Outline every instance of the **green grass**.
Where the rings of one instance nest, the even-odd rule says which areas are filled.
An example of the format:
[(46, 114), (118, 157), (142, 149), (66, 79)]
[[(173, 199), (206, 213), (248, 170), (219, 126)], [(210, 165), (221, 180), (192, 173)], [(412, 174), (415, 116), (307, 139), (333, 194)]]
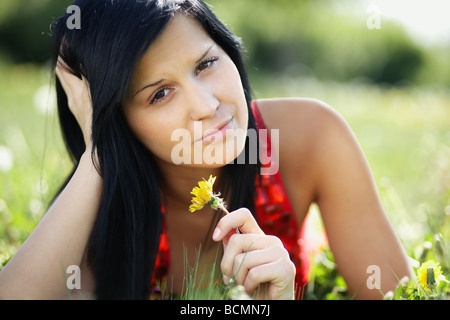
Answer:
[(44, 69), (31, 65), (5, 65), (0, 63), (0, 146), (12, 153), (13, 166), (8, 170), (3, 167), (5, 160), (4, 152), (0, 159), (0, 189), (0, 260), (4, 260), (14, 253), (34, 228), (43, 215), (57, 187), (68, 173), (69, 161), (65, 155), (54, 113), (47, 116), (36, 108), (39, 88), (45, 97), (43, 86), (51, 84), (48, 74)]
[[(348, 84), (319, 82), (314, 79), (294, 78), (288, 75), (273, 77), (251, 74), (253, 86), (257, 98), (289, 96), (298, 96), (315, 98), (325, 101), (343, 115), (354, 131), (369, 161), (386, 211), (409, 256), (419, 262), (434, 260), (440, 264), (444, 276), (449, 280), (450, 270), (449, 246), (450, 219), (450, 92), (440, 87), (411, 87), (402, 89), (376, 86), (361, 82)], [(48, 96), (50, 80), (46, 69), (32, 65), (14, 66), (0, 63), (0, 258), (0, 262), (6, 262), (31, 232), (44, 214), (52, 197), (69, 172), (71, 165), (62, 143), (56, 115), (53, 109), (42, 112), (42, 99)], [(337, 273), (331, 253), (327, 250), (314, 258), (312, 281), (305, 299), (348, 299), (345, 283)], [(416, 286), (401, 287), (394, 298), (437, 299), (449, 298), (449, 285), (443, 281), (434, 294), (425, 294)], [(195, 298), (199, 293), (192, 285), (194, 274), (188, 267), (185, 299)], [(6, 168), (5, 150), (13, 155), (11, 168)], [(221, 298), (217, 291), (206, 293), (206, 298)]]

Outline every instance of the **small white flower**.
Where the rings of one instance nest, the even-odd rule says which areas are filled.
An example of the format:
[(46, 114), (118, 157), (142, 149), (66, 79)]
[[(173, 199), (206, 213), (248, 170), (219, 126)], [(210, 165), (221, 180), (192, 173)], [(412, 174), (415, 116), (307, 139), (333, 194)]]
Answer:
[(1, 146), (0, 144), (0, 172), (6, 173), (6, 172), (10, 171), (14, 163), (14, 159), (12, 151), (7, 147), (5, 146)]
[(35, 109), (41, 114), (46, 115), (56, 110), (56, 96), (55, 91), (52, 86), (47, 85), (45, 85), (41, 87), (35, 92), (33, 100)]
[(389, 291), (384, 295), (383, 300), (393, 300), (394, 298), (394, 293), (393, 291)]

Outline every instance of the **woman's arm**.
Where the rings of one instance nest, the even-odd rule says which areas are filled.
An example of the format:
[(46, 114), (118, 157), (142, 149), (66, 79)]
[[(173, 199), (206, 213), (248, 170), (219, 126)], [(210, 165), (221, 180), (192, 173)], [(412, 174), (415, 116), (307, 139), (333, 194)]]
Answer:
[[(349, 293), (357, 298), (368, 299), (382, 298), (382, 294), (394, 289), (402, 277), (410, 274), (405, 252), (393, 230), (381, 204), (369, 166), (361, 149), (349, 126), (336, 112), (326, 105), (315, 100), (299, 99), (288, 99), (261, 103), (263, 115), (269, 127), (276, 128), (278, 124), (284, 129), (280, 129), (280, 168), (296, 211), (299, 208), (300, 220), (304, 218), (301, 211), (306, 207), (305, 194), (310, 201), (315, 201), (319, 206), (331, 248), (339, 271), (347, 282)], [(375, 275), (375, 271), (379, 276), (381, 291), (366, 283), (368, 278)]]
[(90, 123), (92, 111), (91, 103), (88, 92), (88, 84), (67, 72), (58, 64), (56, 72), (61, 83), (68, 97), (69, 107), (83, 130), (87, 147), (72, 178), (45, 215), (43, 219), (14, 256), (0, 272), (0, 298), (7, 299), (43, 299), (68, 298), (68, 290), (65, 279), (73, 273), (66, 269), (72, 265), (81, 266), (87, 243), (100, 206), (102, 191), (102, 180), (93, 163), (91, 155), (90, 130)]
[(0, 299), (53, 299), (68, 298), (68, 289), (66, 285), (66, 279), (73, 272), (67, 273), (68, 266), (73, 265), (80, 266), (87, 242), (97, 215), (100, 203), (102, 190), (102, 180), (92, 163), (90, 151), (86, 151), (82, 157), (78, 166), (71, 180), (53, 204), (39, 224), (14, 256), (0, 272)]
[[(316, 158), (317, 164), (320, 169), (317, 179), (317, 199), (329, 240), (339, 271), (346, 280), (350, 294), (356, 294), (356, 298), (369, 299), (382, 298), (382, 293), (395, 289), (398, 284), (398, 279), (410, 274), (405, 252), (393, 230), (381, 204), (369, 166), (357, 141), (350, 129), (343, 119), (330, 110), (326, 120), (324, 135), (321, 140), (322, 156)], [(381, 292), (373, 285), (367, 283), (367, 279), (372, 275), (376, 276), (373, 272), (379, 272), (380, 288)]]

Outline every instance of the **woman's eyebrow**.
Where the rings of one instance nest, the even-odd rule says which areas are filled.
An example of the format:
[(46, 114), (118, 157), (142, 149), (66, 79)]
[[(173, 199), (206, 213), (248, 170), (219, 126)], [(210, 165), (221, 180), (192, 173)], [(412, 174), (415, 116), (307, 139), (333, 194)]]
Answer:
[[(156, 82), (145, 86), (137, 91), (133, 96), (133, 97), (135, 96), (144, 90), (150, 87), (156, 86), (160, 84), (164, 79), (163, 79)], [(200, 63), (208, 54), (211, 49), (213, 48), (214, 44), (212, 44), (205, 52), (196, 62), (196, 63)]]
[(161, 80), (160, 80), (156, 82), (145, 86), (137, 91), (133, 96), (133, 97), (135, 96), (144, 90), (150, 87), (156, 86), (160, 84), (163, 80), (162, 78)]
[(206, 51), (196, 62), (196, 63), (200, 63), (207, 55), (212, 48), (213, 48), (214, 44), (212, 44)]

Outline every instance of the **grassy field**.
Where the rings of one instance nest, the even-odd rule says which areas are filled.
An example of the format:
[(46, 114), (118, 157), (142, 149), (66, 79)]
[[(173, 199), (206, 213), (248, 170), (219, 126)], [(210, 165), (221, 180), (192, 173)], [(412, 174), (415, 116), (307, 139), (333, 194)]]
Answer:
[[(294, 78), (288, 75), (281, 75), (275, 78), (252, 74), (253, 86), (256, 98), (291, 96), (300, 96), (320, 99), (332, 106), (345, 117), (354, 131), (369, 161), (385, 208), (409, 256), (419, 263), (432, 259), (441, 265), (442, 275), (446, 278), (430, 294), (412, 284), (399, 289), (395, 298), (436, 299), (450, 298), (448, 282), (450, 272), (449, 240), (450, 232), (450, 90), (439, 87), (415, 87), (402, 89), (376, 86), (361, 81), (352, 83), (323, 83), (312, 79)], [(68, 173), (71, 165), (61, 141), (55, 110), (48, 101), (52, 101), (48, 69), (32, 65), (9, 65), (0, 63), (0, 262), (5, 261), (15, 252), (43, 216), (53, 195)], [(326, 249), (315, 257), (312, 279), (306, 299), (347, 299), (345, 284), (337, 274), (330, 252)]]

